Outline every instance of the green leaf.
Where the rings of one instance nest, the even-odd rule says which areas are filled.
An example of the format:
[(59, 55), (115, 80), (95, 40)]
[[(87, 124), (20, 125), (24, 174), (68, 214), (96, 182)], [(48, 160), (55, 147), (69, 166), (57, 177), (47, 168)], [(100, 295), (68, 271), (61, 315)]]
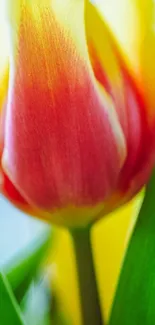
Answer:
[(26, 325), (24, 321), (21, 313), (20, 308), (17, 303), (16, 299), (15, 299), (8, 281), (4, 274), (0, 273), (0, 325)]
[(144, 200), (131, 238), (129, 244), (124, 261), (112, 309), (109, 325), (155, 325), (155, 172), (154, 172), (146, 190)]
[(51, 241), (51, 232), (49, 229), (40, 233), (40, 235), (35, 237), (30, 243), (15, 256), (13, 258), (7, 265), (5, 265), (4, 271), (19, 301), (20, 301), (28, 287), (32, 279), (39, 267), (48, 248)]

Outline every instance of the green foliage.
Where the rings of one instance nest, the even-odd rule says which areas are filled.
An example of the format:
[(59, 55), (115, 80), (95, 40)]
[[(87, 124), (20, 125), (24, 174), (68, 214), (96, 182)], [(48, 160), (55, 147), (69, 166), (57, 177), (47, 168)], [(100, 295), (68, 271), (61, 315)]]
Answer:
[(0, 273), (0, 324), (3, 325), (26, 325), (26, 323), (24, 321), (19, 305), (18, 305), (11, 288), (7, 279), (4, 274)]
[(121, 272), (117, 290), (112, 309), (109, 325), (155, 325), (155, 171), (147, 187), (143, 203), (131, 238), (129, 244), (124, 261)]
[(18, 300), (20, 301), (29, 285), (32, 279), (36, 273), (43, 259), (51, 241), (51, 233), (49, 230), (43, 232), (29, 243), (22, 251), (19, 251), (17, 255), (13, 257), (13, 259), (7, 264), (5, 268), (7, 277), (15, 293)]
[[(52, 233), (52, 229), (43, 225), (37, 233), (35, 232), (35, 236), (30, 236), (30, 240), (28, 241), (27, 245), (19, 246), (12, 258), (6, 259), (6, 262), (1, 266), (0, 264), (0, 325), (50, 325), (50, 317), (51, 295), (49, 290), (47, 290), (40, 279), (37, 282), (37, 277), (40, 272), (43, 261), (47, 253), (49, 246), (51, 243)], [(7, 240), (14, 240), (14, 234), (12, 237)]]

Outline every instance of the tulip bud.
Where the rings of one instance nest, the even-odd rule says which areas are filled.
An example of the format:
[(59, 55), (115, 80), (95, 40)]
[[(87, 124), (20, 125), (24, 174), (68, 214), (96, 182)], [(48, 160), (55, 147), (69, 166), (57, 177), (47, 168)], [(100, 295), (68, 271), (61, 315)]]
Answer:
[[(144, 183), (152, 166), (151, 162), (143, 180), (133, 185), (138, 166), (142, 167), (143, 149), (142, 140), (148, 139), (145, 104), (143, 98), (123, 61), (122, 57), (107, 27), (94, 7), (88, 2), (73, 0), (40, 0), (28, 1), (16, 0), (9, 2), (11, 36), (10, 43), (10, 76), (8, 98), (5, 119), (5, 128), (3, 133), (4, 143), (2, 162), (4, 181), (3, 188), (12, 201), (24, 210), (43, 217), (57, 224), (69, 226), (85, 225), (130, 198)], [(6, 191), (6, 183), (10, 190)]]

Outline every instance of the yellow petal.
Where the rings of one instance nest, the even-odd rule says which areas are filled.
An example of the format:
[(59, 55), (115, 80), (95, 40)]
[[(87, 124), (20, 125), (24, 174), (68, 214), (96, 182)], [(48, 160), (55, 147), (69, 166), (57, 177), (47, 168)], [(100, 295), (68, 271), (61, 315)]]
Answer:
[[(101, 68), (109, 82), (112, 94), (116, 106), (120, 106), (122, 108), (122, 112), (125, 105), (124, 92), (124, 87), (121, 68), (120, 63), (116, 54), (117, 49), (115, 47), (114, 41), (106, 25), (105, 21), (100, 14), (91, 3), (87, 1), (86, 4), (85, 22), (86, 24), (86, 33), (88, 45), (88, 48), (92, 65), (95, 73), (98, 68), (97, 65), (100, 64)], [(102, 86), (106, 86), (103, 84), (102, 82)]]
[(7, 32), (7, 24), (5, 18), (4, 12), (3, 3), (4, 2), (0, 1), (0, 108), (1, 110), (4, 99), (6, 96), (8, 85), (8, 51)]
[(154, 0), (111, 0), (105, 1), (101, 0), (97, 0), (96, 3), (102, 14), (108, 23), (118, 41), (128, 63), (139, 85), (145, 96), (147, 105), (148, 105), (150, 116), (150, 121), (155, 112), (155, 59), (155, 4)]

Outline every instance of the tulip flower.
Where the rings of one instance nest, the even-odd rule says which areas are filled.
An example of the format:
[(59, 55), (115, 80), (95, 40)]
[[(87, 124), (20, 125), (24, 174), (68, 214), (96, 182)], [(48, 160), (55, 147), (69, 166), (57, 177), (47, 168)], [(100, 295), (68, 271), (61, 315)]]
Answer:
[(129, 200), (138, 192), (148, 179), (154, 163), (155, 149), (154, 143), (155, 121), (153, 113), (150, 121), (150, 107), (134, 71), (127, 64), (119, 44), (114, 38), (109, 28), (95, 7), (87, 1), (80, 0), (29, 0), (8, 1), (8, 10), (10, 29), (10, 66), (9, 83), (5, 113), (2, 141), (1, 168), (3, 176), (1, 187), (2, 192), (15, 204), (20, 208), (34, 215), (42, 216), (54, 223), (66, 226), (84, 225), (89, 223)]

